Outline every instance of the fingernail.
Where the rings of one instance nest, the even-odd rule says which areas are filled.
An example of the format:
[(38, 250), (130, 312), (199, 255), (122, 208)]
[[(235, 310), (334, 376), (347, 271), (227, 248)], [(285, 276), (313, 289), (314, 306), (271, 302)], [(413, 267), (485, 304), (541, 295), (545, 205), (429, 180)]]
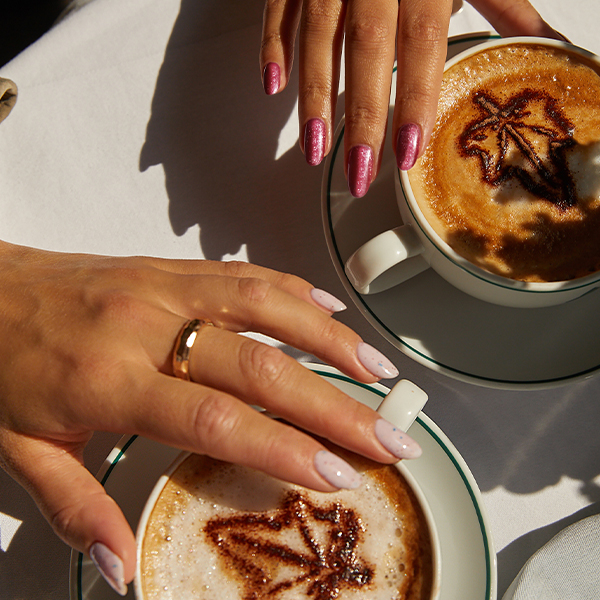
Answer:
[(94, 564), (100, 573), (113, 590), (123, 596), (127, 595), (127, 587), (124, 581), (123, 561), (106, 546), (100, 542), (96, 542), (90, 548), (89, 554)]
[(380, 352), (365, 342), (360, 342), (357, 351), (357, 355), (359, 360), (366, 369), (374, 375), (380, 378), (393, 378), (399, 375), (398, 369)]
[(422, 455), (422, 450), (418, 443), (404, 432), (385, 419), (379, 419), (375, 424), (375, 433), (378, 440), (391, 454), (400, 459), (414, 459)]
[(266, 94), (272, 95), (278, 92), (280, 85), (280, 66), (276, 63), (268, 63), (265, 67), (263, 73), (263, 84)]
[(345, 461), (336, 455), (326, 450), (321, 450), (315, 455), (314, 464), (317, 471), (328, 483), (339, 489), (356, 489), (361, 485), (362, 479), (359, 473), (350, 465)]
[(316, 166), (321, 162), (324, 156), (326, 137), (326, 127), (324, 121), (318, 118), (313, 118), (308, 121), (305, 126), (304, 148), (306, 159), (309, 165)]
[(353, 196), (358, 198), (362, 197), (367, 193), (371, 180), (373, 164), (373, 153), (371, 147), (364, 145), (359, 145), (352, 148), (349, 153), (348, 160), (348, 180), (350, 192)]
[(320, 306), (328, 311), (336, 313), (347, 309), (347, 307), (344, 303), (328, 292), (317, 288), (313, 288), (310, 293), (313, 300)]
[(396, 146), (396, 156), (398, 168), (405, 171), (411, 169), (414, 165), (417, 159), (421, 137), (421, 128), (418, 124), (409, 123), (400, 128), (397, 135)]

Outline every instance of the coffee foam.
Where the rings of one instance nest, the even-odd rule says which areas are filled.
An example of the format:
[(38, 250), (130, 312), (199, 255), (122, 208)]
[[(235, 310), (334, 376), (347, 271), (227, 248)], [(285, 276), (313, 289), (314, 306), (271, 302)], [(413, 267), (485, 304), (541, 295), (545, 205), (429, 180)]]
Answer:
[(259, 472), (192, 454), (177, 470), (167, 483), (155, 506), (144, 538), (141, 569), (144, 574), (145, 598), (167, 600), (192, 597), (210, 600), (269, 598), (284, 600), (315, 598), (321, 600), (368, 598), (372, 600), (414, 600), (429, 598), (432, 566), (430, 540), (426, 522), (413, 493), (395, 467), (383, 467), (362, 459), (353, 460), (353, 465), (363, 472), (365, 481), (359, 490), (343, 490), (333, 493), (320, 493), (277, 481)]
[(599, 66), (571, 52), (538, 45), (516, 45), (485, 50), (448, 69), (444, 77), (436, 125), (431, 142), (414, 169), (409, 172), (410, 182), (421, 209), (436, 232), (459, 254), (488, 271), (514, 279), (528, 281), (561, 281), (585, 276), (600, 269), (600, 83)]

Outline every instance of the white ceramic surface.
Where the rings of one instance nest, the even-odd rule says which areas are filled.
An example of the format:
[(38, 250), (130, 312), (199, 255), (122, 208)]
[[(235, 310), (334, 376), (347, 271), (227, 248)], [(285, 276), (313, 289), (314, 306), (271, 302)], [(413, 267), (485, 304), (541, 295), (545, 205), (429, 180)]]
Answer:
[[(410, 429), (411, 437), (417, 440), (423, 449), (423, 456), (413, 461), (406, 461), (406, 468), (418, 482), (428, 502), (437, 525), (442, 556), (442, 585), (439, 600), (495, 600), (497, 583), (496, 559), (489, 523), (478, 486), (465, 462), (448, 438), (425, 414), (421, 413)], [(98, 475), (100, 481), (121, 506), (130, 524), (135, 530), (147, 499), (160, 476), (179, 454), (178, 450), (138, 437), (125, 436), (109, 456)], [(79, 552), (73, 551), (71, 558), (70, 600), (114, 600), (119, 597), (102, 579), (91, 562)], [(348, 394), (373, 408), (377, 408), (389, 390), (381, 384), (368, 385), (355, 382), (332, 368), (322, 365), (308, 365), (315, 371)], [(134, 598), (133, 586), (131, 586), (127, 598)]]
[[(600, 293), (596, 291), (562, 305), (537, 309), (522, 309), (497, 306), (474, 298), (455, 288), (430, 269), (402, 284), (377, 294), (360, 296), (351, 285), (344, 271), (344, 263), (356, 249), (376, 235), (402, 224), (394, 189), (395, 161), (388, 135), (380, 174), (365, 197), (358, 199), (351, 197), (344, 175), (342, 160), (344, 125), (343, 120), (335, 135), (333, 149), (327, 160), (323, 178), (322, 205), (324, 228), (331, 257), (338, 274), (348, 293), (364, 316), (377, 331), (400, 350), (426, 367), (454, 378), (487, 387), (509, 389), (540, 389), (554, 387), (593, 376), (600, 371)], [(486, 32), (450, 39), (449, 56), (490, 37)]]

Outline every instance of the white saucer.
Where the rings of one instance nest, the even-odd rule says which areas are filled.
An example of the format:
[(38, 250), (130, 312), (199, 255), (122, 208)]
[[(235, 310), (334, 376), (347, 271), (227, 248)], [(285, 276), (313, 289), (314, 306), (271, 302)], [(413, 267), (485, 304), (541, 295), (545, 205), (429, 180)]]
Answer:
[[(539, 309), (516, 309), (501, 307), (475, 299), (456, 289), (431, 270), (389, 290), (368, 296), (361, 296), (355, 291), (344, 273), (344, 263), (358, 247), (376, 235), (402, 223), (394, 191), (395, 160), (388, 133), (380, 174), (365, 197), (357, 200), (349, 193), (343, 167), (344, 120), (336, 131), (333, 147), (325, 166), (322, 188), (322, 208), (324, 227), (330, 254), (342, 283), (357, 306), (373, 327), (391, 343), (422, 365), (457, 379), (493, 388), (536, 389), (553, 387), (592, 376), (600, 370), (600, 292), (596, 291), (562, 306)], [(481, 33), (449, 40), (449, 58), (466, 48), (489, 38), (490, 34)]]
[[(478, 486), (464, 460), (443, 432), (422, 412), (409, 431), (423, 448), (423, 455), (419, 459), (405, 463), (418, 482), (430, 505), (439, 531), (442, 555), (442, 588), (439, 600), (496, 600), (497, 586), (496, 558), (491, 537), (491, 532)], [(107, 458), (98, 476), (109, 494), (118, 502), (134, 531), (147, 498), (157, 480), (180, 452), (174, 449), (140, 437), (125, 436)], [(74, 550), (71, 557), (70, 582), (70, 600), (113, 600), (119, 597), (102, 579), (89, 559)], [(332, 368), (323, 365), (307, 364), (310, 368), (354, 398), (376, 409), (390, 390), (381, 384), (367, 385), (353, 381)], [(130, 589), (127, 597), (134, 598), (134, 591)]]

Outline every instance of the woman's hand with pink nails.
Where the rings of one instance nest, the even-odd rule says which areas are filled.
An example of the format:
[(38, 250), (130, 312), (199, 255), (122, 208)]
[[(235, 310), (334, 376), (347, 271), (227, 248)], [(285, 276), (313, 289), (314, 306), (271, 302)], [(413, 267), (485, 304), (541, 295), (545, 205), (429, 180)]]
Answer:
[[(452, 0), (294, 0), (266, 0), (260, 56), (261, 73), (273, 73), (275, 64), (282, 70), (275, 90), (281, 92), (289, 81), (296, 35), (299, 29), (299, 109), (300, 143), (309, 165), (318, 165), (331, 149), (342, 57), (342, 48), (345, 41), (345, 166), (350, 192), (357, 197), (365, 195), (379, 171), (386, 130), (394, 60), (397, 56), (397, 80), (391, 141), (399, 169), (411, 169), (429, 141), (434, 126), (443, 69), (446, 57), (448, 29), (453, 5)], [(561, 39), (565, 38), (545, 22), (528, 0), (470, 0), (471, 4), (503, 35), (533, 35)], [(265, 79), (265, 92), (272, 94), (276, 86)]]

